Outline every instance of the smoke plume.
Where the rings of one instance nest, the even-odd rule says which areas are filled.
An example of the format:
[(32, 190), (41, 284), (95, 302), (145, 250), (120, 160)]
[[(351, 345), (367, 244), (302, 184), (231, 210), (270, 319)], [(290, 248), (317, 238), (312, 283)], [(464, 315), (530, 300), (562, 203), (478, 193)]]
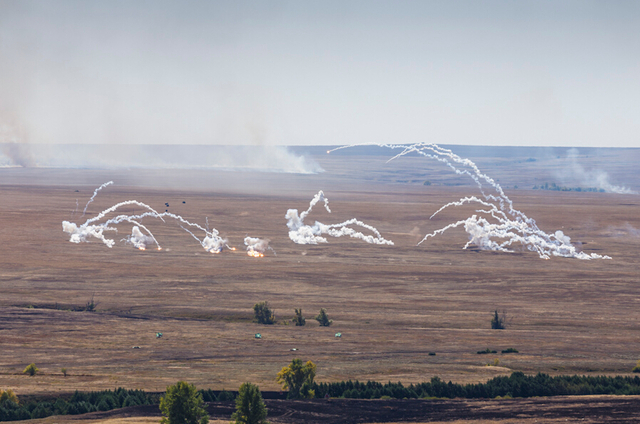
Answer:
[[(319, 191), (311, 201), (308, 209), (299, 215), (297, 209), (289, 209), (285, 216), (289, 230), (289, 236), (292, 241), (298, 244), (310, 244), (327, 243), (327, 239), (321, 235), (325, 234), (334, 237), (348, 236), (359, 239), (372, 244), (378, 244), (393, 245), (392, 241), (383, 238), (377, 229), (354, 218), (338, 224), (327, 225), (317, 221), (311, 226), (304, 224), (304, 220), (318, 202), (324, 201), (324, 206), (327, 212), (331, 213), (328, 204), (328, 200), (324, 195), (323, 191)], [(349, 227), (349, 225), (356, 225), (373, 232), (373, 235), (366, 235)]]
[[(384, 144), (379, 146), (403, 150), (388, 161), (410, 154), (416, 154), (443, 162), (458, 175), (466, 175), (473, 179), (478, 186), (483, 198), (469, 196), (442, 206), (431, 217), (452, 206), (459, 206), (469, 203), (477, 203), (483, 208), (476, 211), (480, 216), (475, 214), (464, 220), (455, 222), (424, 236), (418, 245), (430, 238), (441, 234), (452, 228), (463, 226), (469, 237), (469, 241), (465, 244), (464, 250), (473, 244), (481, 249), (508, 252), (512, 252), (512, 245), (519, 243), (529, 250), (538, 253), (540, 258), (548, 259), (552, 256), (575, 258), (584, 260), (595, 259), (610, 259), (612, 258), (594, 253), (588, 254), (578, 250), (571, 242), (570, 237), (559, 231), (549, 234), (539, 229), (535, 221), (513, 207), (513, 203), (504, 192), (500, 185), (491, 178), (479, 170), (475, 163), (468, 159), (462, 158), (447, 149), (442, 148), (435, 144), (420, 143), (411, 145), (398, 145)], [(354, 146), (344, 146), (333, 150), (348, 148)], [(486, 192), (488, 188), (493, 192)]]

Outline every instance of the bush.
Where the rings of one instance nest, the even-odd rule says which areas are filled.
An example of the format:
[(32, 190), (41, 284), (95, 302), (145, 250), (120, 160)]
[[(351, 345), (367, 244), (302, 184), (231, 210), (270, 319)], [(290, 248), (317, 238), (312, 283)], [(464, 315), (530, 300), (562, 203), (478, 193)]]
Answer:
[(161, 397), (160, 404), (160, 410), (164, 416), (161, 421), (161, 424), (204, 424), (208, 423), (208, 416), (203, 407), (202, 395), (196, 390), (195, 386), (183, 381), (181, 381), (172, 386), (168, 386), (165, 396)]
[(332, 324), (332, 320), (329, 320), (328, 316), (326, 312), (326, 309), (322, 308), (319, 313), (315, 318), (319, 323), (320, 326), (329, 326)]
[(32, 363), (26, 367), (23, 372), (23, 374), (26, 374), (30, 376), (35, 376), (39, 370), (36, 366), (35, 363)]
[(640, 373), (640, 360), (639, 360), (636, 365), (632, 370), (632, 372), (636, 373)]
[(302, 310), (300, 309), (295, 309), (295, 316), (292, 320), (292, 322), (294, 322), (296, 326), (303, 326), (306, 324), (306, 320), (305, 319), (302, 315)]
[(519, 353), (519, 351), (514, 348), (509, 348), (505, 350), (500, 351), (504, 354), (509, 353)]
[(491, 328), (494, 329), (505, 329), (506, 327), (505, 326), (506, 314), (503, 310), (502, 316), (500, 316), (497, 310), (495, 310), (493, 319), (491, 321)]
[(67, 369), (65, 368), (61, 368), (61, 371), (64, 377), (68, 376), (67, 375)]
[(266, 424), (267, 410), (258, 387), (250, 383), (244, 383), (240, 386), (238, 396), (236, 400), (236, 412), (233, 413), (231, 418), (233, 419), (235, 424)]
[(290, 365), (282, 368), (282, 369), (277, 375), (277, 381), (282, 384), (284, 389), (289, 391), (287, 398), (291, 399), (310, 398), (314, 397), (315, 393), (312, 389), (316, 372), (316, 365), (309, 361), (304, 365), (300, 359), (293, 359)]
[(489, 348), (486, 349), (481, 351), (477, 351), (477, 354), (494, 354), (498, 352), (494, 350), (492, 350)]
[(11, 402), (17, 405), (19, 404), (18, 398), (13, 391), (13, 390), (9, 389), (5, 390), (0, 389), (0, 405), (4, 405), (7, 402)]
[(270, 309), (267, 301), (263, 301), (255, 304), (253, 308), (254, 310), (254, 314), (256, 322), (263, 324), (275, 324), (275, 314)]

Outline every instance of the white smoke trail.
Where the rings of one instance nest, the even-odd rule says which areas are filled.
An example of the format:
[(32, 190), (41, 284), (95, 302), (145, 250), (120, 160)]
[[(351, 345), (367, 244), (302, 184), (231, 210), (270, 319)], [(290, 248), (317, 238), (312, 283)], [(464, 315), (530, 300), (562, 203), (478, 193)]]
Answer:
[(254, 257), (263, 257), (267, 250), (271, 250), (276, 256), (275, 250), (269, 246), (270, 240), (251, 237), (247, 236), (244, 240), (244, 244), (248, 247), (246, 249), (248, 255)]
[(92, 196), (87, 203), (83, 211), (83, 213), (81, 217), (85, 217), (86, 211), (90, 203), (92, 203), (99, 191), (104, 188), (110, 185), (114, 184), (113, 181), (109, 181), (109, 182), (102, 184), (100, 187), (96, 188)]
[[(66, 221), (62, 221), (63, 231), (70, 235), (70, 242), (77, 243), (88, 242), (91, 237), (97, 238), (110, 248), (114, 246), (115, 241), (104, 236), (104, 231), (118, 231), (114, 226), (124, 222), (134, 224), (131, 235), (122, 240), (143, 251), (150, 243), (156, 243), (158, 250), (162, 249), (155, 237), (148, 228), (139, 221), (148, 217), (160, 219), (164, 223), (167, 216), (179, 222), (181, 227), (198, 241), (207, 252), (218, 253), (224, 248), (235, 249), (228, 246), (227, 239), (220, 237), (217, 229), (206, 229), (198, 224), (190, 222), (179, 215), (167, 212), (159, 213), (150, 206), (135, 200), (128, 200), (116, 204), (101, 212), (94, 217), (87, 220), (84, 224), (80, 225)], [(137, 215), (119, 215), (101, 222), (106, 216), (120, 208), (129, 205), (137, 205), (147, 211)], [(204, 233), (202, 240), (184, 225), (198, 229)], [(108, 182), (96, 189), (89, 203), (95, 198), (99, 190), (113, 183)], [(148, 235), (143, 234), (140, 229), (144, 230)]]
[[(323, 200), (325, 209), (330, 213), (331, 211), (328, 205), (328, 200), (324, 195), (323, 191), (319, 191), (311, 201), (308, 209), (299, 215), (297, 209), (289, 209), (285, 216), (289, 230), (289, 236), (291, 240), (298, 244), (310, 244), (327, 243), (327, 239), (321, 235), (326, 234), (335, 237), (348, 236), (359, 239), (372, 244), (379, 244), (394, 245), (392, 241), (383, 238), (377, 229), (354, 218), (338, 224), (327, 225), (317, 221), (311, 226), (304, 224), (304, 219), (310, 213), (312, 209), (319, 201)], [(366, 235), (351, 228), (347, 225), (357, 225), (372, 231), (375, 235)]]
[[(485, 218), (474, 215), (466, 219), (448, 225), (425, 236), (418, 244), (422, 243), (430, 237), (434, 237), (446, 231), (463, 225), (470, 238), (464, 247), (465, 249), (473, 244), (482, 249), (498, 251), (511, 252), (510, 247), (515, 243), (519, 243), (529, 250), (538, 253), (540, 258), (548, 259), (552, 256), (575, 258), (584, 260), (595, 259), (612, 259), (608, 256), (593, 253), (587, 254), (577, 250), (569, 238), (560, 230), (551, 235), (539, 229), (535, 221), (513, 207), (513, 202), (506, 195), (499, 184), (478, 169), (475, 163), (468, 159), (461, 158), (450, 150), (442, 148), (435, 144), (420, 143), (409, 145), (382, 144), (378, 146), (393, 149), (403, 149), (400, 153), (392, 157), (389, 161), (413, 153), (437, 160), (446, 164), (457, 174), (470, 176), (478, 186), (485, 200), (472, 196), (463, 198), (445, 205), (435, 212), (432, 217), (451, 206), (460, 206), (467, 203), (477, 203), (489, 209), (475, 211), (489, 216), (494, 219), (495, 223), (490, 222)], [(494, 190), (495, 194), (486, 193), (483, 183), (487, 184)], [(343, 146), (329, 151), (329, 152), (356, 146)]]

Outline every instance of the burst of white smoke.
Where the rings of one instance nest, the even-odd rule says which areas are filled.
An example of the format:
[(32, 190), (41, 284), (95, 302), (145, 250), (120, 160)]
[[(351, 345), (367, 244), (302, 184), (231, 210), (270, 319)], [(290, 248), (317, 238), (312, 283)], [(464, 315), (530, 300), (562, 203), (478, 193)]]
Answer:
[[(323, 191), (319, 191), (310, 202), (309, 208), (305, 211), (299, 214), (297, 209), (289, 209), (285, 216), (289, 230), (289, 236), (292, 241), (298, 244), (311, 244), (326, 243), (327, 239), (321, 235), (325, 234), (335, 237), (348, 236), (359, 239), (372, 244), (380, 244), (393, 245), (392, 241), (383, 238), (377, 229), (354, 218), (338, 224), (327, 225), (317, 221), (311, 226), (304, 224), (304, 220), (318, 202), (323, 200), (325, 209), (330, 213), (331, 211), (328, 205), (328, 200), (324, 195)], [(357, 225), (369, 230), (375, 235), (366, 235), (351, 228), (347, 225)]]
[[(460, 206), (467, 203), (477, 203), (486, 208), (475, 211), (488, 217), (474, 216), (448, 225), (425, 236), (418, 245), (430, 238), (443, 233), (452, 228), (463, 226), (469, 237), (469, 242), (463, 247), (467, 249), (472, 243), (482, 249), (498, 251), (511, 252), (511, 246), (515, 243), (519, 243), (529, 250), (537, 253), (542, 259), (548, 259), (552, 256), (568, 257), (586, 260), (593, 259), (611, 259), (610, 257), (594, 253), (588, 254), (578, 250), (571, 242), (570, 238), (561, 231), (549, 234), (539, 229), (535, 221), (513, 207), (513, 202), (506, 195), (499, 184), (482, 172), (471, 160), (459, 157), (450, 150), (442, 148), (435, 144), (420, 143), (411, 145), (397, 145), (383, 144), (378, 146), (403, 150), (388, 161), (413, 153), (437, 160), (444, 163), (459, 175), (466, 175), (473, 179), (478, 186), (484, 199), (471, 196), (446, 204), (433, 214), (432, 217), (451, 206)], [(487, 193), (483, 184), (487, 184), (496, 193)], [(331, 151), (355, 146), (343, 146)], [(492, 218), (491, 222), (487, 218)]]
[[(206, 229), (199, 225), (191, 222), (178, 215), (167, 212), (159, 213), (150, 206), (135, 200), (128, 200), (114, 205), (103, 211), (94, 217), (89, 219), (82, 225), (66, 221), (62, 222), (63, 231), (70, 235), (70, 242), (77, 243), (88, 242), (92, 237), (101, 241), (110, 248), (114, 246), (115, 241), (104, 236), (104, 231), (118, 232), (115, 226), (123, 222), (134, 224), (131, 235), (123, 241), (133, 244), (137, 248), (143, 250), (151, 243), (155, 243), (160, 251), (160, 245), (150, 230), (139, 221), (145, 218), (155, 218), (165, 222), (165, 217), (171, 218), (179, 222), (182, 228), (197, 240), (207, 252), (218, 253), (225, 248), (234, 249), (229, 247), (227, 239), (221, 237), (216, 229)], [(126, 205), (136, 205), (147, 211), (137, 215), (118, 215), (109, 219), (105, 219), (109, 214)], [(185, 226), (196, 228), (204, 233), (202, 240)], [(96, 196), (98, 191), (113, 183), (109, 182), (97, 188), (87, 206)], [(147, 233), (143, 233), (141, 229)]]
[(137, 225), (132, 228), (132, 234), (125, 239), (126, 242), (133, 245), (136, 248), (140, 250), (146, 250), (147, 246), (155, 242), (154, 238), (150, 236), (144, 235)]
[(275, 250), (269, 246), (270, 240), (251, 237), (247, 236), (244, 240), (244, 244), (246, 245), (247, 255), (254, 257), (263, 257), (267, 250), (271, 250), (275, 254)]

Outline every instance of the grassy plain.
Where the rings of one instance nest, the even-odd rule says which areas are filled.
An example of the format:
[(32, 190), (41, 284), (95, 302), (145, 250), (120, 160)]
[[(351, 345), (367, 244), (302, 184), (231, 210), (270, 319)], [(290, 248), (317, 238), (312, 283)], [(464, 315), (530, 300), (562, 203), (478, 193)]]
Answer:
[[(159, 391), (181, 379), (203, 388), (234, 389), (247, 380), (266, 390), (278, 390), (275, 374), (295, 356), (318, 364), (318, 381), (363, 380), (421, 382), (435, 376), (461, 383), (478, 382), (516, 370), (530, 373), (610, 375), (628, 374), (640, 356), (640, 253), (640, 196), (633, 194), (584, 193), (531, 190), (532, 185), (554, 180), (563, 164), (554, 157), (527, 162), (527, 156), (476, 159), (483, 170), (500, 181), (517, 208), (536, 220), (540, 228), (550, 233), (561, 229), (586, 251), (612, 256), (612, 260), (541, 259), (534, 252), (499, 253), (462, 248), (468, 237), (458, 228), (417, 246), (423, 235), (476, 212), (474, 205), (448, 209), (430, 220), (429, 216), (442, 205), (466, 195), (480, 194), (470, 179), (451, 173), (443, 164), (410, 157), (387, 164), (382, 156), (317, 156), (326, 173), (314, 175), (178, 170), (122, 170), (0, 169), (0, 388), (12, 388), (18, 393), (53, 393), (123, 387)], [(206, 219), (239, 250), (210, 255), (174, 222), (145, 221), (164, 249), (139, 251), (118, 241), (130, 232), (131, 225), (118, 225), (117, 244), (112, 250), (98, 242), (71, 244), (61, 228), (62, 219), (80, 223), (115, 203), (132, 198), (204, 225)], [(331, 215), (317, 205), (307, 222), (337, 223), (355, 217), (378, 228), (396, 246), (377, 246), (344, 237), (319, 246), (299, 246), (289, 240), (284, 215), (288, 208), (306, 209), (312, 196), (322, 188), (330, 200)], [(612, 179), (638, 191), (640, 151), (631, 149), (583, 159), (588, 167), (611, 170)], [(258, 259), (245, 255), (242, 240), (246, 236), (268, 238), (277, 253)], [(252, 305), (264, 299), (274, 307), (279, 323), (271, 327), (252, 323)], [(489, 323), (494, 309), (508, 312), (507, 330), (491, 330)], [(81, 218), (82, 209), (96, 187), (110, 179), (117, 183), (103, 190)], [(335, 322), (328, 328), (320, 328), (312, 318), (324, 307)], [(305, 328), (287, 324), (299, 307), (308, 320)], [(477, 355), (476, 350), (517, 348), (518, 354)], [(33, 361), (42, 371), (35, 377), (22, 376), (22, 370)], [(73, 312), (94, 297), (98, 312)], [(498, 357), (501, 366), (485, 366)]]

